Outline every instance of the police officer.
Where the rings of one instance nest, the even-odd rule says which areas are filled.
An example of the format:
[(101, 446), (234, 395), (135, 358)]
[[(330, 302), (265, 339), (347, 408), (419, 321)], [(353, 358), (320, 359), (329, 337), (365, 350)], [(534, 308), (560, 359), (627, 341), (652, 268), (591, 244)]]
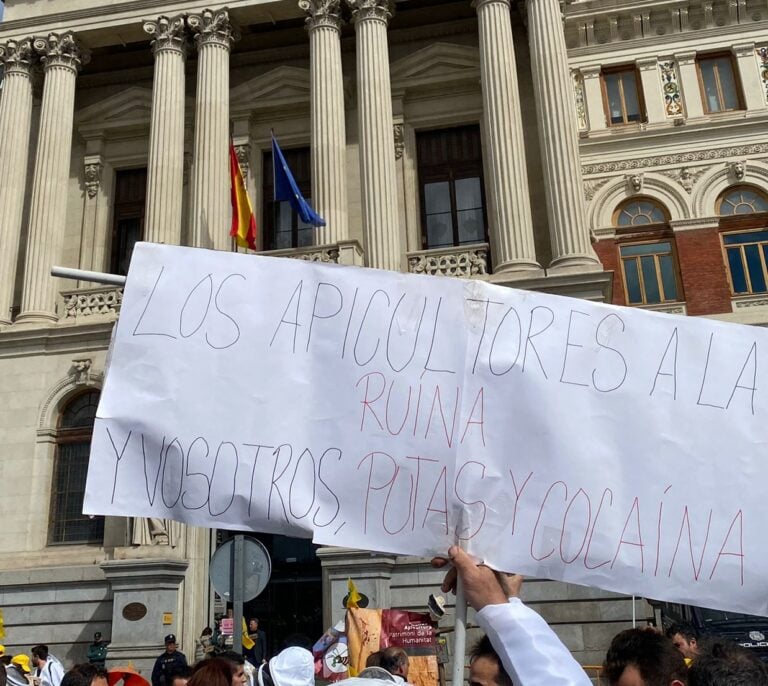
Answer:
[(183, 653), (177, 650), (176, 638), (174, 634), (170, 634), (165, 637), (165, 652), (160, 655), (156, 660), (151, 677), (152, 686), (171, 686), (171, 677), (174, 672), (188, 666), (186, 658)]

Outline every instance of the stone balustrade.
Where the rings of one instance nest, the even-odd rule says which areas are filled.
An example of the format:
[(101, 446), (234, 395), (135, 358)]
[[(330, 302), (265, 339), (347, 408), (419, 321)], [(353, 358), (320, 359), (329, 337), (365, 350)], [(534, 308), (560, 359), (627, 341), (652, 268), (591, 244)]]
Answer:
[(98, 286), (64, 291), (60, 292), (64, 302), (64, 312), (59, 322), (64, 324), (83, 323), (89, 323), (97, 321), (112, 321), (116, 319), (119, 313), (123, 296), (123, 288), (115, 286)]
[(411, 252), (407, 253), (408, 269), (409, 273), (459, 277), (463, 278), (484, 277), (490, 273), (489, 256), (490, 246), (486, 243)]

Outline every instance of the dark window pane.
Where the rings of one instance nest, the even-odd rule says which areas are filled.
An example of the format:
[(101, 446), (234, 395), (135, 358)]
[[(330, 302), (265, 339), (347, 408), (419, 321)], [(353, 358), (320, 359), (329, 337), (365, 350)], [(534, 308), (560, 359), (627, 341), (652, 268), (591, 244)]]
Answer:
[(637, 266), (636, 259), (629, 259), (623, 261), (627, 286), (627, 301), (631, 304), (638, 304), (643, 303), (640, 283), (640, 279)]
[(654, 256), (645, 256), (640, 258), (646, 299), (646, 303), (661, 303), (661, 298), (657, 279), (656, 264)]
[(671, 301), (678, 300), (674, 263), (671, 255), (663, 255), (658, 258), (664, 294), (664, 300)]
[(658, 243), (650, 243), (621, 246), (621, 256), (644, 255), (650, 255), (671, 252), (671, 246), (669, 242), (660, 242)]
[(455, 181), (456, 192), (456, 200), (457, 210), (461, 210), (482, 208), (482, 193), (480, 179), (476, 177), (474, 178), (459, 179)]
[(700, 64), (700, 68), (705, 97), (706, 104), (708, 112), (717, 112), (721, 111), (721, 104), (718, 96), (717, 79), (713, 60), (703, 60)]
[(67, 405), (62, 415), (60, 423), (60, 428), (88, 428), (92, 427), (95, 419), (99, 396), (99, 391), (90, 391), (79, 396)]
[(146, 168), (118, 170), (115, 176), (115, 193), (110, 263), (111, 272), (123, 275), (127, 274), (133, 250), (136, 242), (143, 240), (146, 192), (147, 172)]
[(425, 210), (427, 215), (446, 212), (450, 212), (451, 208), (449, 182), (443, 182), (426, 184), (424, 188)]
[(453, 245), (453, 238), (451, 228), (451, 214), (450, 213), (436, 214), (427, 216), (427, 232), (428, 244), (430, 248), (444, 247)]
[(723, 108), (727, 110), (734, 110), (739, 108), (739, 104), (735, 79), (731, 60), (726, 57), (722, 57), (715, 60), (719, 78), (721, 92), (723, 100)]
[(483, 219), (483, 214), (481, 209), (459, 211), (457, 214), (459, 229), (459, 242), (463, 244), (470, 243), (482, 243), (485, 239), (485, 229)]
[(759, 245), (748, 245), (743, 248), (745, 255), (753, 293), (766, 292), (766, 285), (760, 255), (760, 250)]
[(753, 231), (755, 232), (737, 233), (727, 234), (723, 236), (724, 243), (727, 245), (733, 245), (768, 241), (768, 231)]
[(609, 116), (611, 123), (616, 124), (624, 123), (623, 111), (621, 94), (620, 79), (620, 74), (606, 74), (605, 81), (609, 111)]
[(744, 293), (748, 292), (746, 277), (739, 248), (732, 248), (727, 250), (727, 254), (731, 277), (733, 283), (734, 293)]
[(627, 72), (622, 75), (622, 80), (624, 95), (625, 108), (628, 121), (640, 121), (640, 108), (634, 72)]

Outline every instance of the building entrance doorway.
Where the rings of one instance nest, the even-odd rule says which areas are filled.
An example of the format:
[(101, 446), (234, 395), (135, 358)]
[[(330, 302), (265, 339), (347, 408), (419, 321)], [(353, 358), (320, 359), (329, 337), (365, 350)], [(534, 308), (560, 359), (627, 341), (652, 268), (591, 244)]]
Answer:
[[(266, 588), (261, 595), (244, 604), (244, 615), (246, 622), (253, 617), (259, 618), (259, 628), (266, 632), (268, 656), (273, 656), (287, 645), (300, 645), (309, 649), (325, 630), (322, 624), (322, 582), (320, 561), (316, 554), (317, 546), (307, 539), (293, 538), (279, 535), (247, 533), (247, 536), (257, 539), (267, 548), (272, 561), (272, 575)], [(220, 541), (223, 542), (234, 536), (235, 532), (219, 530)]]

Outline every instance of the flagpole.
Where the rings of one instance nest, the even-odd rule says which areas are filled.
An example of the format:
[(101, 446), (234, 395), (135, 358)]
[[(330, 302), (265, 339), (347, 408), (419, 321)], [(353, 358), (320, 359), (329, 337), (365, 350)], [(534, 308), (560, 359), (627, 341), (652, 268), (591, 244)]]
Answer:
[(464, 667), (466, 647), (466, 635), (467, 605), (465, 597), (464, 586), (460, 576), (457, 576), (456, 587), (453, 661), (452, 682), (453, 686), (461, 686), (464, 682)]

